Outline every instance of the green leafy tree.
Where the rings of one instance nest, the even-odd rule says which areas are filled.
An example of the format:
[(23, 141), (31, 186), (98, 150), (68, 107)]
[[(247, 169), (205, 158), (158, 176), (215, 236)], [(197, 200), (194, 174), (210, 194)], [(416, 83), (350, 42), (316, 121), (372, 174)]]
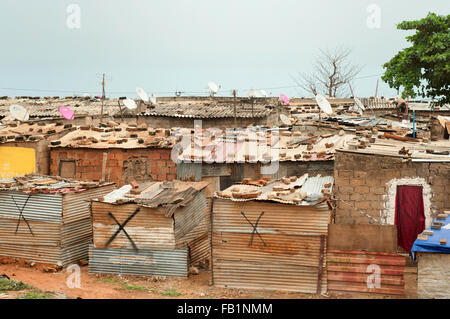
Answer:
[(437, 15), (433, 13), (429, 13), (426, 17), (420, 20), (410, 21), (404, 21), (397, 25), (397, 29), (404, 30), (416, 30), (415, 34), (406, 37), (407, 41), (413, 45), (400, 51), (388, 62), (383, 65), (386, 70), (382, 78), (392, 88), (398, 89), (403, 88), (402, 94), (403, 98), (416, 96), (427, 97), (437, 101), (441, 105), (450, 102), (450, 15)]

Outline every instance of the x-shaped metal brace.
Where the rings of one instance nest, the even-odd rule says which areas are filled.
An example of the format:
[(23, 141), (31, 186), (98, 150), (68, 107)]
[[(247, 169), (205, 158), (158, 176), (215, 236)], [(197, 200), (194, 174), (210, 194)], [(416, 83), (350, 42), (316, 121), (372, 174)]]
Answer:
[(107, 248), (122, 230), (126, 236), (131, 243), (135, 251), (139, 251), (136, 245), (124, 228), (129, 221), (140, 211), (140, 208), (137, 208), (134, 212), (134, 213), (129, 216), (122, 225), (114, 216), (111, 212), (108, 212), (108, 214), (116, 223), (119, 227), (119, 228), (107, 242), (105, 245)]
[(244, 212), (241, 211), (241, 214), (253, 228), (251, 235), (251, 240), (250, 238), (249, 246), (252, 246), (254, 236), (255, 232), (259, 237), (264, 245), (265, 247), (266, 245), (261, 235), (258, 231), (257, 228), (260, 220), (264, 213), (264, 212), (261, 213), (257, 219), (256, 223), (254, 224), (248, 219), (244, 213)]
[(18, 221), (16, 227), (15, 234), (17, 234), (21, 219), (22, 217), (23, 219), (27, 225), (29, 230), (30, 230), (30, 232), (34, 237), (34, 235), (30, 226), (28, 222), (23, 214), (24, 208), (25, 208), (27, 203), (31, 196), (29, 194), (22, 208), (20, 209), (12, 194), (10, 195), (17, 208), (19, 212), (19, 214)]

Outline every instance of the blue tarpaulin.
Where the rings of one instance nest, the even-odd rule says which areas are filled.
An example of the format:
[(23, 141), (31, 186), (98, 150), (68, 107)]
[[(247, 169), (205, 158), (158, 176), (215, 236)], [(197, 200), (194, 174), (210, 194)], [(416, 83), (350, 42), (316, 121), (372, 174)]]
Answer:
[[(431, 236), (428, 236), (428, 240), (422, 240), (416, 239), (410, 251), (417, 252), (425, 252), (450, 253), (450, 216), (446, 216), (448, 217), (444, 220), (438, 220), (444, 222), (444, 226), (442, 226), (440, 230), (433, 229), (427, 228), (435, 233)], [(440, 245), (440, 240), (444, 238), (447, 239), (447, 243), (444, 245)], [(448, 229), (445, 229), (446, 225)]]

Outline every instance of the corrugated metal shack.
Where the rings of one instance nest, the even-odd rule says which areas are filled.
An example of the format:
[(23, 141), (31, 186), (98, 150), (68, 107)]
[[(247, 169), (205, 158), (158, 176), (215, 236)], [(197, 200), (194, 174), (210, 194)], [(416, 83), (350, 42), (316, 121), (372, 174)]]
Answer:
[(215, 194), (212, 218), (212, 283), (220, 287), (282, 290), (309, 293), (323, 293), (327, 292), (326, 244), (328, 228), (332, 215), (326, 198), (332, 191), (333, 177), (310, 177), (306, 174), (301, 177), (284, 178), (261, 187), (250, 185), (236, 185)]
[(187, 277), (189, 266), (203, 261), (209, 258), (210, 247), (209, 228), (210, 205), (207, 201), (205, 194), (206, 182), (192, 183), (177, 181), (170, 182), (150, 182), (135, 186), (126, 185), (102, 198), (92, 201), (92, 207), (94, 240), (90, 250), (90, 261), (89, 272), (94, 273), (108, 273), (138, 275), (162, 275)]
[(113, 184), (106, 184), (81, 182), (54, 177), (28, 175), (9, 179), (0, 179), (0, 256), (45, 264), (63, 266), (88, 258), (88, 246), (92, 239), (92, 222), (89, 209), (89, 200), (111, 192), (114, 188)]

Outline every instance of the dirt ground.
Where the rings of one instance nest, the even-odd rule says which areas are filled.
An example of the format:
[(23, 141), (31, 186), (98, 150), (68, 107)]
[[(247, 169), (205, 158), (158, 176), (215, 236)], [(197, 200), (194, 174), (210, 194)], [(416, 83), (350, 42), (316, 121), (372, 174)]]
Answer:
[[(94, 299), (152, 299), (169, 298), (192, 299), (223, 299), (234, 298), (239, 299), (243, 298), (250, 299), (305, 299), (328, 298), (327, 296), (273, 291), (220, 288), (209, 285), (209, 272), (201, 269), (198, 275), (191, 275), (187, 278), (165, 277), (142, 277), (92, 274), (88, 274), (88, 266), (81, 266), (81, 277), (80, 288), (69, 288), (66, 282), (70, 274), (65, 270), (55, 273), (46, 272), (25, 265), (13, 264), (1, 264), (0, 269), (0, 275), (5, 274), (12, 279), (23, 282), (39, 289), (43, 292), (49, 292), (53, 295), (71, 298)], [(0, 298), (15, 298), (21, 294), (16, 291), (1, 294)]]
[[(10, 263), (12, 264), (0, 264), (0, 275), (4, 274), (15, 280), (20, 281), (40, 290), (44, 293), (49, 293), (53, 298), (86, 299), (163, 299), (167, 298), (190, 299), (343, 299), (366, 298), (377, 299), (396, 298), (392, 296), (352, 294), (343, 293), (318, 295), (276, 291), (222, 288), (209, 285), (210, 273), (205, 270), (200, 270), (198, 275), (191, 275), (187, 278), (167, 277), (149, 277), (123, 276), (104, 274), (88, 274), (88, 266), (81, 266), (80, 288), (70, 288), (67, 282), (71, 273), (67, 272), (65, 269), (59, 272), (47, 272), (28, 265)], [(0, 299), (14, 299), (24, 295), (25, 291), (9, 291), (0, 294)], [(397, 297), (402, 298), (412, 298), (409, 296)]]

